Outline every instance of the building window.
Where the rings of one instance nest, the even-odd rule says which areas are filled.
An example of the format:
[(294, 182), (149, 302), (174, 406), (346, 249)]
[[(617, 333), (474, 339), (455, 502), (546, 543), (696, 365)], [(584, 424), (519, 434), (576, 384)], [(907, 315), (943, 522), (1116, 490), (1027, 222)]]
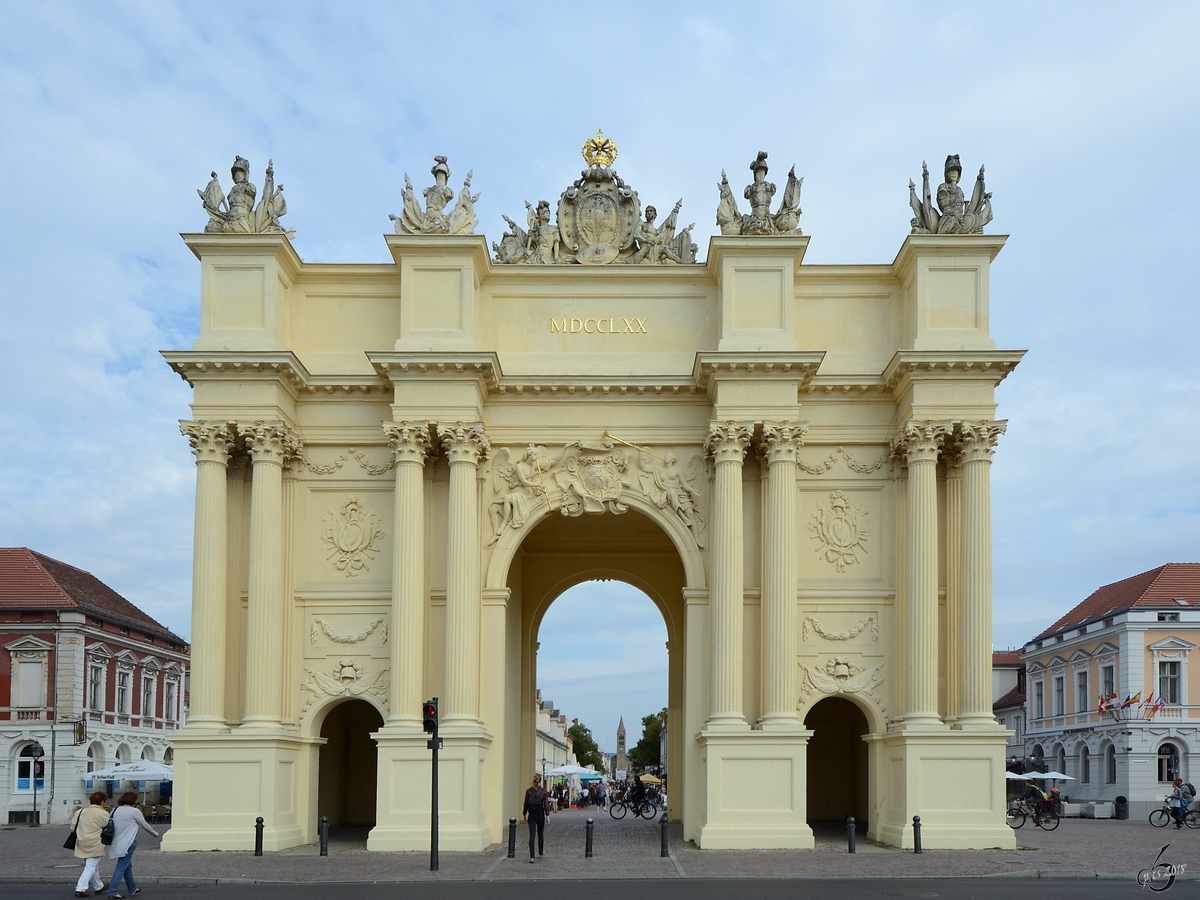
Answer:
[(1111, 616), (1103, 620), (1103, 627), (1112, 627), (1114, 620)]
[(1054, 715), (1059, 716), (1063, 715), (1065, 710), (1065, 680), (1063, 676), (1056, 676), (1053, 683), (1054, 685)]
[(1090, 750), (1085, 746), (1080, 750), (1080, 782), (1086, 784), (1091, 782), (1090, 761)]
[(1179, 612), (1159, 612), (1157, 615), (1157, 621), (1162, 622), (1179, 622)]
[(1076, 703), (1076, 713), (1084, 713), (1090, 711), (1090, 704), (1088, 680), (1088, 671), (1081, 671), (1076, 673), (1076, 688), (1077, 692)]
[(1117, 768), (1115, 747), (1112, 745), (1108, 745), (1105, 751), (1105, 774), (1106, 784), (1117, 784)]
[(103, 670), (101, 666), (89, 666), (88, 704), (88, 708), (93, 711), (99, 711), (103, 709)]
[(1102, 691), (1104, 697), (1110, 697), (1116, 692), (1115, 683), (1115, 666), (1111, 665), (1101, 667)]
[(152, 718), (154, 714), (154, 677), (151, 675), (145, 675), (142, 680), (141, 715), (144, 718)]
[(1034, 683), (1034, 719), (1044, 719), (1045, 713), (1044, 682), (1040, 681)]
[(174, 722), (176, 717), (175, 715), (176, 705), (176, 684), (173, 682), (167, 682), (165, 686), (165, 693), (163, 717), (167, 722)]
[(126, 671), (120, 671), (117, 675), (117, 701), (116, 712), (120, 715), (128, 715), (130, 706), (130, 689), (131, 673)]
[(1179, 774), (1179, 755), (1176, 746), (1170, 743), (1165, 743), (1158, 749), (1158, 782), (1171, 783)]
[(1180, 661), (1159, 661), (1159, 694), (1170, 704), (1180, 704)]
[(1022, 743), (1023, 720), (1023, 716), (1019, 714), (1013, 717), (1012, 725), (1014, 733), (1013, 740), (1014, 743)]

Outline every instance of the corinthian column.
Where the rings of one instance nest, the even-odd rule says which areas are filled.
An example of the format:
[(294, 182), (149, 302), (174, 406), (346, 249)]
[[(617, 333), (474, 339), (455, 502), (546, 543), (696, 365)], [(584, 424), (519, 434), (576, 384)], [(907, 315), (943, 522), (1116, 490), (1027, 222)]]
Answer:
[(797, 709), (796, 670), (797, 498), (796, 493), (797, 453), (807, 429), (807, 423), (779, 422), (764, 422), (762, 435), (764, 456), (768, 467), (763, 539), (765, 544), (762, 604), (763, 674), (763, 712), (760, 724), (764, 730), (783, 727), (794, 728), (800, 724)]
[(180, 428), (191, 444), (197, 464), (194, 539), (192, 609), (192, 664), (189, 725), (197, 729), (226, 729), (224, 701), (227, 553), (227, 466), (233, 441), (228, 423), (213, 421), (181, 421)]
[(387, 422), (383, 424), (395, 459), (394, 524), (391, 624), (391, 689), (389, 723), (420, 727), (424, 667), (425, 591), (424, 467), (431, 445), (428, 422)]
[(280, 636), (286, 613), (284, 590), (284, 534), (282, 476), (285, 459), (298, 455), (300, 444), (293, 432), (282, 422), (258, 421), (252, 424), (238, 424), (238, 431), (247, 444), (252, 460), (249, 552), (246, 689), (243, 727), (278, 728), (282, 719), (282, 642)]
[(479, 722), (479, 670), (481, 603), (480, 566), (480, 531), (476, 477), (478, 466), (490, 450), (490, 443), (481, 423), (457, 423), (437, 425), (443, 449), (450, 463), (449, 504), (448, 514), (446, 628), (447, 633), (445, 690), (443, 718), (447, 725), (459, 724), (472, 725)]
[(726, 422), (710, 424), (704, 447), (714, 460), (715, 474), (712, 507), (712, 544), (710, 549), (711, 675), (711, 707), (706, 729), (742, 730), (747, 727), (742, 708), (743, 663), (743, 539), (742, 472), (744, 455), (751, 439), (753, 427), (750, 423)]
[(1007, 423), (1003, 421), (963, 422), (959, 437), (959, 445), (962, 468), (962, 553), (959, 624), (961, 631), (961, 645), (959, 662), (960, 704), (958, 724), (965, 728), (980, 727), (995, 727), (991, 702), (991, 660), (992, 596), (990, 482), (990, 463), (999, 435), (1003, 433)]
[(931, 422), (908, 422), (894, 442), (894, 448), (905, 460), (908, 470), (906, 597), (905, 609), (906, 649), (908, 656), (904, 725), (941, 725), (938, 713), (938, 548), (937, 489), (936, 468), (940, 449), (947, 435), (945, 426)]

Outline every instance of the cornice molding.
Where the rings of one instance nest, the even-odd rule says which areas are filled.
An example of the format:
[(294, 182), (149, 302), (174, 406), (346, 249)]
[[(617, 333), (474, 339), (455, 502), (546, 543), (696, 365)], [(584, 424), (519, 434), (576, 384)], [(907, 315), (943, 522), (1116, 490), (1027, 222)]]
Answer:
[(720, 380), (743, 380), (748, 377), (758, 380), (789, 381), (803, 389), (813, 379), (825, 356), (825, 351), (769, 351), (761, 352), (739, 351), (701, 351), (696, 354), (692, 375), (696, 385), (702, 390), (710, 393)]
[(882, 373), (882, 380), (895, 395), (901, 395), (913, 382), (940, 380), (976, 380), (989, 382), (994, 388), (1015, 368), (1027, 351), (1022, 350), (1014, 351), (927, 351), (901, 350), (896, 352)]
[(377, 376), (367, 375), (338, 376), (334, 375), (312, 375), (292, 351), (163, 351), (161, 355), (175, 372), (192, 387), (201, 382), (238, 382), (252, 380), (274, 381), (285, 387), (294, 399), (306, 396), (336, 396), (340, 398), (353, 393), (386, 395), (391, 389), (390, 383), (381, 383)]
[(234, 256), (273, 255), (283, 264), (292, 278), (300, 274), (304, 264), (285, 233), (230, 234), (214, 233), (181, 233), (181, 237), (199, 260), (209, 256)]
[(910, 235), (905, 238), (892, 264), (893, 272), (903, 281), (919, 257), (954, 257), (986, 255), (989, 263), (994, 260), (1007, 241), (1008, 235), (981, 234), (977, 235)]

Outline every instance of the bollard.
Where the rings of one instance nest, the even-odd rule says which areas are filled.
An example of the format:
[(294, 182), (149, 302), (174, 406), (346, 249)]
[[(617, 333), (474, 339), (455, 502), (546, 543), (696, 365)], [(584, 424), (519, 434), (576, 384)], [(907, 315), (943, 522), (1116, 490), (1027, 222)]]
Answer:
[(665, 858), (670, 856), (668, 840), (668, 825), (667, 814), (664, 812), (660, 820), (660, 830), (661, 842), (660, 857)]
[(920, 816), (915, 815), (913, 818), (914, 844), (914, 853), (922, 853), (921, 832), (921, 825)]
[(847, 819), (848, 843), (848, 853), (852, 854), (856, 853), (856, 827), (855, 820), (852, 816)]
[(508, 849), (507, 858), (515, 858), (516, 846), (516, 817), (510, 817), (509, 822)]
[(587, 818), (586, 824), (585, 857), (589, 858), (593, 857), (594, 829), (594, 822), (592, 818)]
[(261, 816), (256, 818), (255, 834), (255, 848), (254, 855), (260, 858), (263, 854), (263, 844), (264, 820)]
[(323, 857), (328, 857), (328, 838), (329, 828), (327, 816), (322, 816), (320, 820), (319, 834), (320, 840), (320, 846), (319, 855)]

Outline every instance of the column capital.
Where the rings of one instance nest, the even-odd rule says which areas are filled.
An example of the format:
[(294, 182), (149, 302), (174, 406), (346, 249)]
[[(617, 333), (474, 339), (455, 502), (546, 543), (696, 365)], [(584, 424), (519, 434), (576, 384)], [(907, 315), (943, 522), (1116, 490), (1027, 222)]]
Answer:
[(485, 432), (482, 422), (465, 423), (460, 421), (452, 423), (438, 423), (436, 427), (439, 438), (450, 462), (467, 462), (476, 465), (486, 458), (490, 450), (490, 439)]
[(936, 462), (940, 451), (952, 434), (950, 423), (925, 420), (909, 420), (902, 425), (890, 444), (891, 452), (908, 464), (923, 461), (931, 461)]
[(397, 463), (406, 462), (416, 462), (422, 465), (431, 452), (430, 423), (425, 421), (382, 422), (382, 427), (388, 438), (390, 448)]
[(799, 447), (803, 445), (808, 428), (808, 422), (782, 421), (763, 421), (762, 428), (761, 452), (768, 464), (783, 461), (796, 462)]
[(710, 423), (704, 442), (704, 450), (718, 463), (732, 461), (741, 463), (753, 435), (753, 422), (744, 422), (726, 421)]
[(251, 423), (239, 422), (236, 425), (238, 435), (244, 440), (254, 462), (271, 462), (282, 465), (301, 456), (303, 445), (297, 434), (282, 420), (257, 420)]
[(230, 422), (215, 420), (180, 420), (180, 432), (187, 437), (198, 462), (207, 461), (227, 465), (234, 440)]
[(963, 463), (990, 459), (994, 452), (1000, 435), (1006, 432), (1007, 420), (979, 420), (959, 422), (955, 437), (956, 448)]

